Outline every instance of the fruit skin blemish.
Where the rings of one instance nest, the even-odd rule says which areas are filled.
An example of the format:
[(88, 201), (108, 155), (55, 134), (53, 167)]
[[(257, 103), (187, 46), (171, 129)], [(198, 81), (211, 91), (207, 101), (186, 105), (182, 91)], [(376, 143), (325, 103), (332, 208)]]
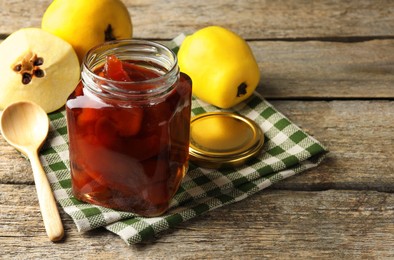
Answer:
[[(175, 54), (165, 46), (147, 41), (126, 40), (110, 42), (96, 48), (89, 52), (83, 64), (81, 82), (66, 104), (69, 139), (70, 163), (73, 193), (79, 200), (119, 210), (132, 212), (144, 216), (157, 216), (166, 211), (188, 168), (191, 107), (191, 80), (186, 74), (180, 73)], [(100, 55), (104, 50), (107, 55)]]

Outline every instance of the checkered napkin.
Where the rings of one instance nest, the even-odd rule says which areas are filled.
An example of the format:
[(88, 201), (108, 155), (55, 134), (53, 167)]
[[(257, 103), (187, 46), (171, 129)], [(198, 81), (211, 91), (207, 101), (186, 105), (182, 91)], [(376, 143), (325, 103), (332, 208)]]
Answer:
[[(220, 170), (201, 168), (191, 164), (188, 171), (171, 203), (170, 210), (161, 216), (149, 218), (137, 216), (132, 213), (117, 211), (79, 201), (72, 195), (69, 163), (68, 138), (66, 124), (65, 111), (50, 114), (50, 130), (48, 139), (40, 153), (40, 157), (57, 201), (67, 214), (71, 216), (79, 231), (85, 231), (100, 227), (104, 227), (108, 230), (118, 235), (128, 244), (132, 244), (153, 239), (161, 232), (202, 214), (206, 212), (244, 199), (259, 191), (268, 187), (274, 183), (316, 166), (322, 161), (327, 150), (318, 141), (301, 130), (273, 107), (258, 94), (254, 93), (251, 98), (227, 111), (234, 112), (246, 116), (259, 124), (265, 135), (265, 144), (260, 155), (252, 159), (239, 168)], [(192, 116), (207, 112), (219, 111), (218, 109), (193, 97), (192, 106)], [(176, 43), (172, 42), (172, 47), (176, 47)]]

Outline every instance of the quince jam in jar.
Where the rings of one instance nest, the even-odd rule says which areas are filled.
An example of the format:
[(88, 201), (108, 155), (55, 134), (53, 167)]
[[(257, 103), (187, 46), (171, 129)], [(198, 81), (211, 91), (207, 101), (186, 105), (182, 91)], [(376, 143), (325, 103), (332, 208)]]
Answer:
[(106, 43), (91, 50), (85, 58), (82, 66), (81, 81), (66, 103), (69, 143), (70, 163), (73, 194), (80, 200), (114, 209), (133, 212), (143, 216), (158, 216), (166, 211), (186, 172), (188, 163), (189, 139), (191, 107), (191, 80), (187, 75), (179, 72), (176, 55), (165, 46), (148, 41), (124, 40)]

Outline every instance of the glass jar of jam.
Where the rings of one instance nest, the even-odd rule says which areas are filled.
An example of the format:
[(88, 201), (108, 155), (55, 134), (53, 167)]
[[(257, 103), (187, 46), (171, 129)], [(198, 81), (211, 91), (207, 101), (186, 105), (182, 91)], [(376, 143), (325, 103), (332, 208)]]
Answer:
[(187, 170), (188, 160), (191, 105), (191, 79), (179, 71), (176, 55), (168, 48), (155, 42), (134, 40), (122, 40), (106, 43), (96, 47), (87, 54), (82, 65), (81, 81), (66, 103), (71, 175), (73, 193), (79, 200), (123, 211), (129, 211), (144, 216), (156, 216), (166, 212), (170, 202)]

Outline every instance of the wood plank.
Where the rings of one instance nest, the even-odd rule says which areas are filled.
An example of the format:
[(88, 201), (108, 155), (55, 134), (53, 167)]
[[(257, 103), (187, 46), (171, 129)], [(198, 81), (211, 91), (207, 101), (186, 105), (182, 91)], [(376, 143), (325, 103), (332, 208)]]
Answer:
[[(171, 39), (181, 32), (190, 33), (202, 27), (214, 24), (224, 26), (237, 32), (247, 39), (307, 38), (363, 37), (381, 37), (394, 36), (394, 2), (390, 0), (366, 0), (334, 1), (330, 0), (306, 1), (302, 0), (290, 1), (280, 0), (274, 1), (252, 0), (238, 1), (224, 0), (212, 1), (208, 0), (192, 1), (175, 0), (171, 1), (159, 0), (124, 0), (132, 17), (135, 37), (140, 38)], [(52, 0), (37, 0), (31, 1), (13, 0), (0, 2), (0, 15), (2, 19), (0, 26), (0, 33), (8, 34), (22, 27), (40, 27), (41, 17)]]
[(294, 99), (313, 98), (333, 99), (352, 98), (394, 98), (394, 40), (376, 40), (356, 43), (319, 42), (315, 41), (297, 42), (249, 42), (259, 64), (261, 75), (259, 90), (266, 98)]
[(276, 101), (271, 103), (299, 126), (326, 145), (330, 151), (325, 161), (318, 167), (306, 173), (276, 184), (275, 188), (288, 189), (367, 189), (394, 192), (394, 130), (393, 126), (394, 118), (394, 101), (329, 101), (325, 102), (315, 101), (308, 102), (288, 101)]
[(264, 257), (289, 259), (290, 257), (327, 259), (384, 258), (394, 257), (394, 206), (394, 194), (369, 191), (345, 191), (301, 192), (265, 190), (239, 203), (215, 210), (188, 222), (183, 223), (173, 230), (161, 235), (156, 241), (128, 247), (119, 237), (102, 229), (84, 233), (78, 233), (70, 218), (61, 212), (65, 227), (66, 236), (63, 242), (54, 244), (47, 240), (41, 219), (37, 202), (33, 195), (34, 185), (0, 185), (1, 194), (0, 211), (0, 241), (3, 259), (30, 259), (45, 258), (58, 259), (77, 257), (83, 259), (128, 259), (132, 258), (145, 259), (179, 258), (184, 259), (226, 259), (233, 258), (260, 259)]
[[(277, 184), (276, 188), (302, 190), (341, 189), (371, 189), (379, 191), (394, 191), (394, 152), (392, 148), (394, 144), (394, 130), (392, 126), (394, 111), (394, 101), (311, 101), (307, 102), (295, 101), (282, 101), (271, 101), (277, 109), (287, 116), (296, 124), (327, 146), (330, 152), (325, 161), (319, 167), (301, 175)], [(0, 183), (33, 183), (33, 179), (28, 162), (19, 156), (17, 152), (6, 143), (0, 135)]]
[(260, 68), (261, 78), (258, 90), (265, 98), (284, 99), (309, 99), (313, 98), (324, 99), (375, 98), (394, 98), (394, 40), (376, 40), (356, 43), (321, 42), (317, 41), (294, 42), (256, 41), (249, 42)]

